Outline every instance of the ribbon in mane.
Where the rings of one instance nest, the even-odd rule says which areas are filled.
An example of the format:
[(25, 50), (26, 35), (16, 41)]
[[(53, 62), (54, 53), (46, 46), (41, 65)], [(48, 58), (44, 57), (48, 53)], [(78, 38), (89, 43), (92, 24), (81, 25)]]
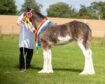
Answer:
[(33, 15), (32, 12), (32, 8), (30, 11), (26, 13), (26, 16), (30, 19), (31, 19)]
[(37, 49), (41, 46), (40, 45), (39, 41), (40, 35), (44, 30), (44, 29), (48, 27), (47, 26), (50, 24), (52, 24), (52, 22), (46, 18), (46, 19), (42, 21), (40, 25), (38, 27), (35, 33), (35, 35), (36, 39), (35, 37), (36, 43), (36, 47)]

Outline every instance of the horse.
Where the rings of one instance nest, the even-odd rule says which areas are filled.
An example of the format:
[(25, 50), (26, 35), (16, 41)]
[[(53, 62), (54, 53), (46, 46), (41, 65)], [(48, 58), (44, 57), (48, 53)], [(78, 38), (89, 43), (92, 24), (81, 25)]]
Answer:
[[(84, 56), (85, 61), (84, 64), (84, 68), (82, 72), (81, 71), (80, 75), (90, 75), (95, 74), (95, 73), (92, 57), (92, 51), (90, 47), (90, 45), (92, 37), (92, 32), (89, 26), (85, 23), (78, 21), (75, 20), (64, 24), (59, 24), (53, 23), (46, 17), (40, 13), (35, 11), (36, 10), (30, 9), (26, 11), (25, 12), (24, 16), (28, 17), (31, 23), (32, 23), (36, 30), (35, 29), (36, 42), (41, 45), (43, 52), (43, 66), (42, 70), (41, 70), (37, 73), (53, 73), (52, 60), (52, 55), (51, 46), (55, 45), (59, 45), (68, 43), (72, 41), (75, 41), (78, 45), (82, 51)], [(41, 28), (43, 29), (40, 29)]]

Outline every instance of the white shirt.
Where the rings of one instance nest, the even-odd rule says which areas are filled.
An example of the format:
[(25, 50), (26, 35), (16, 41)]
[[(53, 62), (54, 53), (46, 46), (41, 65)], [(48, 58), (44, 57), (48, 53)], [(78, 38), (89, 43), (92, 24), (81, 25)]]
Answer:
[[(24, 24), (22, 23), (21, 22), (23, 18), (23, 16), (24, 12), (18, 19), (17, 22), (20, 26), (21, 29), (19, 35), (19, 49), (21, 47), (30, 48), (28, 49), (33, 49), (34, 47), (34, 33), (30, 30), (29, 25), (25, 22)], [(34, 28), (33, 25), (32, 27)]]

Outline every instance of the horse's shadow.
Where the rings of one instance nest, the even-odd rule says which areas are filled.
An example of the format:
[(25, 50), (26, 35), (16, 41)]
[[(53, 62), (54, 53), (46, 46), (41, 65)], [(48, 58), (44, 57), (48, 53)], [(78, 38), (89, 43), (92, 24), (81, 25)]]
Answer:
[(81, 72), (83, 70), (79, 69), (67, 68), (54, 68), (55, 71), (66, 71), (77, 72)]
[[(54, 71), (64, 71), (68, 72), (66, 71), (77, 72), (81, 72), (83, 70), (81, 69), (69, 68), (53, 68)], [(32, 65), (30, 68), (30, 69), (37, 70), (41, 70), (43, 68), (39, 67), (36, 67)], [(14, 66), (18, 68), (19, 68), (19, 65)]]
[[(68, 72), (66, 71), (77, 72), (81, 72), (82, 70), (83, 69), (79, 69), (67, 68), (53, 68), (54, 71), (64, 71)], [(31, 66), (31, 69), (39, 70), (43, 69), (40, 67), (35, 67)]]

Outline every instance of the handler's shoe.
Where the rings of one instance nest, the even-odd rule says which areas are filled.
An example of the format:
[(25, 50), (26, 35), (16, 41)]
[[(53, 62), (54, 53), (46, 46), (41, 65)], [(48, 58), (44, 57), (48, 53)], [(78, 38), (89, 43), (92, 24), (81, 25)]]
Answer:
[(21, 69), (20, 73), (21, 72), (25, 72), (27, 70), (25, 69)]

